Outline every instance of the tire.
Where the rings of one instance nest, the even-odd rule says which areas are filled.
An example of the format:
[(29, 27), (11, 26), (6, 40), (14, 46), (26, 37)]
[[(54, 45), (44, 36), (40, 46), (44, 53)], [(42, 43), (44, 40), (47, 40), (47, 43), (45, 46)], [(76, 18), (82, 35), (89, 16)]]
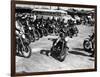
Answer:
[[(65, 53), (68, 52), (68, 48), (66, 52), (66, 48), (64, 49), (63, 53), (60, 53), (60, 54), (58, 58), (60, 62), (63, 62), (65, 60), (67, 54)], [(62, 51), (61, 52), (62, 52)]]
[(83, 44), (83, 46), (86, 52), (87, 51), (91, 51), (91, 46), (92, 48), (91, 44), (92, 46), (92, 42), (88, 40), (85, 40)]
[(36, 41), (35, 40), (34, 36), (29, 33), (26, 33), (28, 34), (24, 34), (26, 35), (26, 39), (30, 39), (28, 40), (30, 44), (31, 41), (32, 42)]
[(16, 44), (16, 55), (19, 55), (18, 46), (18, 44)]
[(60, 56), (59, 61), (62, 62), (65, 60), (66, 56), (66, 54), (62, 55), (64, 56)]
[(40, 35), (39, 37), (42, 38), (43, 37), (42, 30), (40, 29), (38, 29), (38, 31)]
[(26, 46), (24, 51), (22, 51), (22, 56), (25, 58), (29, 58), (30, 57), (32, 52), (30, 47), (28, 46)]
[(31, 43), (31, 38), (30, 40), (29, 34), (25, 34), (27, 43)]
[(36, 30), (35, 29), (34, 37), (35, 35), (35, 40), (39, 40), (40, 36), (39, 32)]
[(32, 34), (32, 37), (30, 34), (30, 38), (31, 42), (35, 42), (35, 38)]
[(27, 42), (28, 46), (31, 42), (31, 40), (27, 38), (26, 37), (25, 42)]
[(47, 29), (44, 28), (43, 31), (43, 35), (46, 36), (48, 35), (48, 33)]
[(52, 28), (48, 28), (48, 33), (51, 34), (53, 33), (53, 29)]

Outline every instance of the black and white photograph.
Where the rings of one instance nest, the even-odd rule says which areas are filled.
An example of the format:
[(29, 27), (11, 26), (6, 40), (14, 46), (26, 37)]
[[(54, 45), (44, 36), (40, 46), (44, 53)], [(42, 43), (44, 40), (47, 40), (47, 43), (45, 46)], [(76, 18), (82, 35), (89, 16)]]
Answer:
[(15, 68), (16, 73), (21, 73), (19, 74), (28, 73), (44, 72), (61, 71), (81, 70), (85, 70), (89, 69), (94, 70), (96, 66), (96, 30), (96, 13), (95, 8), (78, 7), (70, 6), (72, 7), (51, 5), (53, 4), (49, 5), (27, 4), (23, 4), (19, 3), (21, 4), (15, 4), (15, 29), (16, 45), (15, 66), (16, 70)]

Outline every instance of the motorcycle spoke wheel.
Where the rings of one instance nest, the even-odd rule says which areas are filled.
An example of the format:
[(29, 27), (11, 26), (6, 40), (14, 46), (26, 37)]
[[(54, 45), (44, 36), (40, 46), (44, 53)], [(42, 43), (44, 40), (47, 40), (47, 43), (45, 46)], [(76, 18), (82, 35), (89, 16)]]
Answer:
[(31, 39), (31, 42), (35, 42), (35, 38), (33, 36)]
[(28, 46), (26, 46), (25, 49), (23, 49), (22, 53), (23, 57), (28, 58), (31, 56), (31, 48)]
[(86, 51), (90, 51), (92, 46), (92, 43), (88, 41), (85, 41), (83, 45), (84, 45), (84, 48)]
[(46, 36), (48, 35), (48, 32), (45, 28), (44, 30), (44, 34), (43, 32), (44, 36)]
[(85, 48), (88, 49), (90, 48), (90, 43), (88, 42), (85, 43)]
[(67, 50), (66, 52), (66, 48), (62, 54), (61, 52), (58, 58), (60, 62), (63, 62), (65, 59), (67, 54), (65, 53), (69, 51)]

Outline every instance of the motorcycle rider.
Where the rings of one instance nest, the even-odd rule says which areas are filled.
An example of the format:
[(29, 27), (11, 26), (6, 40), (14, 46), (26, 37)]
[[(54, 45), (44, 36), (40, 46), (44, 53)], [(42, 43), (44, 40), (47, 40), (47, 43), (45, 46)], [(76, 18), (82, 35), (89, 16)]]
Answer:
[(43, 24), (44, 20), (43, 15), (39, 20), (40, 24)]
[(24, 28), (19, 19), (16, 19), (16, 23), (15, 21), (16, 27), (16, 34), (21, 33), (19, 32), (24, 32)]
[(76, 27), (73, 20), (71, 19), (69, 19), (68, 22), (68, 30), (70, 34), (69, 36), (72, 38), (74, 36), (75, 32), (75, 27)]
[(39, 22), (38, 16), (36, 16), (36, 20), (35, 18), (34, 23), (35, 27), (39, 26), (38, 25), (38, 21)]
[(53, 17), (51, 21), (53, 25), (54, 23), (55, 25), (56, 20), (54, 16)]
[[(16, 43), (18, 47), (18, 49), (17, 51), (16, 51), (18, 55), (21, 48), (21, 43), (19, 41), (19, 35), (21, 35), (24, 31), (24, 29), (22, 25), (19, 20), (16, 20), (16, 33), (15, 31), (16, 35)], [(24, 37), (24, 36), (23, 35), (23, 37)]]
[[(60, 36), (56, 39), (49, 39), (53, 41), (53, 47), (57, 48), (57, 50), (60, 49), (62, 49), (62, 52), (61, 53), (65, 52), (63, 50), (62, 48), (65, 48), (69, 49), (68, 45), (67, 44), (69, 39), (67, 35), (67, 37), (65, 37), (64, 33), (61, 32), (59, 35)], [(65, 43), (64, 44), (64, 47), (62, 47), (62, 43), (61, 42)], [(51, 55), (53, 55), (51, 54), (55, 51), (50, 51)], [(66, 52), (67, 54), (69, 53), (67, 52)], [(60, 52), (59, 50), (58, 53)]]
[[(23, 20), (21, 19), (25, 20), (27, 16), (26, 17), (22, 17), (21, 15), (20, 19), (18, 19), (20, 18), (16, 19), (15, 25), (16, 23), (16, 33), (15, 31), (16, 35), (16, 55), (22, 56), (26, 58), (30, 57), (31, 53), (31, 48), (29, 46), (30, 43), (25, 33), (25, 27), (24, 29), (25, 25), (21, 23), (23, 22), (19, 20)], [(25, 22), (25, 24), (26, 24), (26, 23)], [(27, 54), (26, 55), (26, 53), (27, 53)]]
[(52, 26), (50, 18), (48, 17), (46, 21), (46, 23), (45, 27), (50, 31), (52, 28)]
[(48, 17), (46, 21), (46, 22), (48, 25), (51, 24), (50, 18)]
[(65, 24), (64, 20), (65, 22), (65, 19), (63, 18), (60, 23), (60, 31), (63, 32), (64, 32)]

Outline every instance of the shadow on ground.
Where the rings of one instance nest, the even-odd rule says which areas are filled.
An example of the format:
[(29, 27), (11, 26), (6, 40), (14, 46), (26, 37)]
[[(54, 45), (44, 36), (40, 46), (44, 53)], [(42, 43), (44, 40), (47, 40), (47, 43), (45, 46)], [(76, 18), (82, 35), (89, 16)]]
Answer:
[(63, 62), (61, 61), (60, 61), (56, 55), (51, 55), (51, 51), (49, 50), (41, 50), (40, 53), (41, 54), (48, 56), (50, 56), (56, 60), (60, 62)]
[(84, 49), (82, 48), (71, 48), (74, 50), (80, 51), (84, 51)]
[(16, 56), (23, 57), (21, 54), (17, 53), (16, 52)]
[(84, 48), (72, 48), (73, 50), (82, 51), (86, 52), (91, 53), (91, 51), (85, 51)]
[(69, 53), (76, 55), (88, 56), (90, 56), (86, 54), (81, 52), (75, 51), (69, 51)]

